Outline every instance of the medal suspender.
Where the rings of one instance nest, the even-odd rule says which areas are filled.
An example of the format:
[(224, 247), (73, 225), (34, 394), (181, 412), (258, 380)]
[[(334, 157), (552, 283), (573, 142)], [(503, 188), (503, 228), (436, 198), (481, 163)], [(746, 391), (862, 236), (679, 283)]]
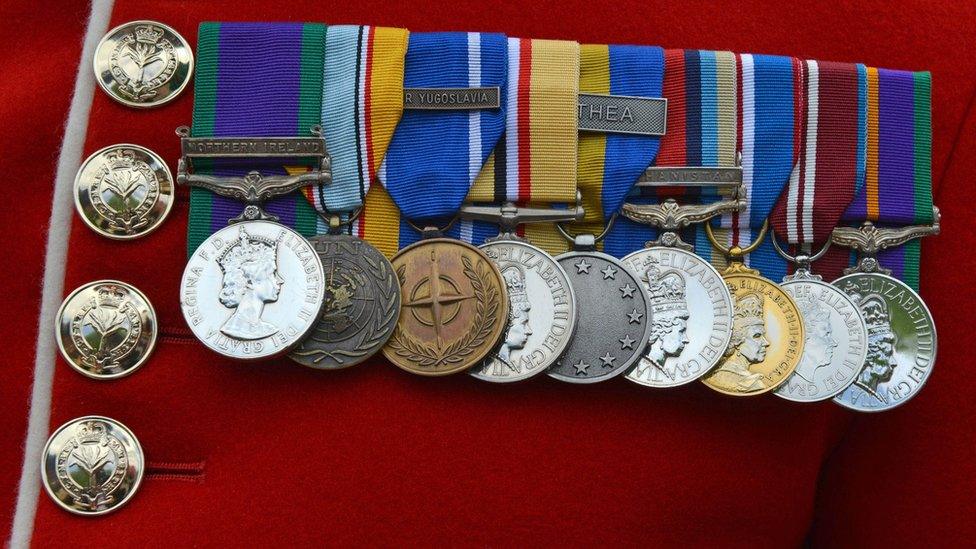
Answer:
[[(261, 137), (312, 136), (312, 128), (321, 123), (322, 72), (325, 26), (318, 24), (204, 23), (200, 26), (197, 52), (199, 60), (194, 85), (194, 110), (191, 131), (192, 137)], [(202, 241), (245, 209), (240, 201), (217, 195), (203, 189), (193, 188), (191, 192), (188, 234), (188, 250), (191, 254)], [(278, 217), (280, 222), (307, 236), (315, 234), (317, 216), (297, 192), (269, 200), (265, 206), (268, 212)], [(251, 159), (245, 167), (236, 169), (227, 161), (206, 159), (196, 163), (202, 173), (240, 174), (259, 167), (263, 174), (286, 174), (282, 161), (257, 162)]]

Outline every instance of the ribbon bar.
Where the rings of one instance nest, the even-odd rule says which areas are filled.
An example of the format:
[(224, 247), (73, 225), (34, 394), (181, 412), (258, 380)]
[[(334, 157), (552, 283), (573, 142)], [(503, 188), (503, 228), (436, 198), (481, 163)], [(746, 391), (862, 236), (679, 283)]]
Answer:
[(206, 137), (188, 137), (188, 128), (182, 127), (177, 131), (181, 137), (181, 151), (184, 158), (228, 158), (309, 157), (322, 158), (326, 156), (326, 150), (324, 139), (320, 137), (266, 137), (254, 138), (240, 137), (228, 138)]
[(741, 185), (743, 180), (742, 167), (717, 167), (713, 168), (705, 167), (683, 166), (678, 167), (668, 166), (651, 166), (646, 169), (634, 186), (641, 187), (675, 186), (696, 187), (712, 186), (721, 187), (737, 187)]

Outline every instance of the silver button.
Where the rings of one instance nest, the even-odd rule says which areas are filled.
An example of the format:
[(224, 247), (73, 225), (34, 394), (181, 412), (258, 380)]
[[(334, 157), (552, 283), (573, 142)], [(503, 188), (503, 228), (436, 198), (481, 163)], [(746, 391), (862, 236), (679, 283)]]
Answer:
[(193, 68), (193, 56), (191, 48), (183, 37), (169, 26), (153, 21), (133, 21), (119, 26), (109, 31), (98, 44), (94, 57), (94, 69), (97, 83), (110, 97), (127, 106), (143, 108), (161, 105), (177, 97), (186, 86), (191, 77)]
[(124, 240), (137, 238), (146, 235), (158, 227), (170, 212), (173, 204), (174, 188), (172, 175), (165, 163), (157, 154), (140, 146), (128, 144), (118, 144), (101, 149), (87, 158), (78, 171), (74, 184), (74, 195), (76, 209), (86, 224), (97, 233), (110, 238)]
[(43, 453), (42, 476), (45, 490), (58, 505), (70, 512), (82, 515), (100, 515), (116, 510), (127, 502), (139, 488), (144, 470), (144, 456), (139, 442), (130, 430), (119, 422), (109, 418), (97, 416), (87, 416), (72, 420), (58, 428), (48, 440)]
[(102, 280), (87, 284), (75, 290), (63, 302), (57, 316), (56, 337), (62, 355), (73, 368), (84, 375), (97, 379), (114, 379), (130, 374), (143, 364), (153, 350), (157, 335), (157, 323), (155, 311), (146, 296), (134, 287), (122, 282), (111, 280)]

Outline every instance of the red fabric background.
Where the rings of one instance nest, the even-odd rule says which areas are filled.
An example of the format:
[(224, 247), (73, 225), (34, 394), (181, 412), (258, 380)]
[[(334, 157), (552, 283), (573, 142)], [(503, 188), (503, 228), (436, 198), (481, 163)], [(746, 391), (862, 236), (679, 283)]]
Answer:
[[(404, 26), (413, 30), (483, 30), (525, 36), (783, 54), (933, 72), (933, 169), (944, 234), (924, 244), (922, 292), (938, 323), (940, 346), (936, 370), (923, 393), (903, 408), (876, 416), (859, 416), (829, 404), (802, 406), (770, 397), (747, 400), (724, 398), (699, 385), (659, 393), (621, 381), (580, 387), (544, 379), (498, 388), (461, 375), (437, 380), (411, 376), (380, 360), (343, 372), (311, 372), (285, 360), (252, 365), (223, 360), (188, 338), (178, 306), (177, 288), (184, 261), (187, 197), (184, 193), (161, 231), (131, 244), (101, 239), (74, 219), (64, 289), (109, 276), (134, 283), (152, 299), (164, 330), (155, 355), (141, 371), (120, 381), (96, 382), (76, 374), (58, 359), (53, 388), (52, 428), (80, 414), (105, 414), (132, 427), (146, 450), (151, 470), (139, 494), (120, 512), (96, 520), (70, 516), (41, 494), (33, 540), (42, 546), (97, 539), (123, 546), (340, 543), (495, 545), (697, 544), (860, 545), (972, 543), (975, 438), (969, 425), (975, 384), (969, 375), (974, 232), (969, 201), (976, 158), (975, 65), (976, 5), (873, 1), (820, 4), (737, 2), (436, 2), (230, 2), (140, 2), (119, 0), (110, 24), (146, 17), (171, 24), (195, 45), (197, 23), (206, 20), (307, 20)], [(50, 191), (88, 8), (79, 2), (35, 4), (7, 2), (0, 6), (0, 172), (6, 180), (0, 199), (0, 229), (7, 252), (0, 280), (7, 296), (0, 326), (6, 344), (0, 393), (0, 526), (7, 537), (16, 495), (29, 402)], [(140, 143), (163, 155), (174, 169), (179, 147), (172, 129), (191, 120), (192, 92), (162, 108), (142, 112), (124, 108), (96, 91), (84, 154), (116, 142)]]

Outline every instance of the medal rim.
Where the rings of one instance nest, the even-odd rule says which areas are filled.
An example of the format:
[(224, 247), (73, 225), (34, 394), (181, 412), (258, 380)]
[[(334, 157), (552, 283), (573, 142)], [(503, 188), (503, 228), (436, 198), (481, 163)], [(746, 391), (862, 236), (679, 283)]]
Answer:
[(181, 277), (179, 291), (181, 312), (185, 322), (196, 340), (209, 350), (221, 356), (235, 360), (253, 362), (277, 358), (288, 353), (300, 344), (308, 335), (316, 322), (309, 322), (308, 327), (288, 345), (270, 354), (255, 356), (236, 356), (223, 353), (209, 345), (198, 336), (187, 316), (186, 309), (182, 299), (183, 291), (185, 286), (188, 269), (198, 250), (208, 243), (213, 236), (229, 228), (236, 228), (250, 224), (266, 223), (274, 225), (291, 232), (296, 236), (305, 241), (317, 259), (323, 280), (314, 313), (312, 318), (316, 318), (320, 315), (324, 300), (324, 268), (318, 255), (314, 248), (305, 236), (288, 226), (274, 221), (266, 220), (248, 220), (227, 225), (207, 237), (198, 247), (188, 259)]
[[(392, 335), (399, 320), (403, 308), (398, 304), (392, 324), (393, 328), (388, 331), (381, 344), (366, 355), (344, 365), (333, 367), (322, 367), (303, 363), (293, 358), (290, 354), (303, 343), (314, 330), (317, 323), (313, 324), (313, 328), (301, 338), (296, 346), (289, 350), (288, 357), (295, 363), (315, 370), (328, 371), (344, 370), (363, 363), (380, 353)], [(388, 265), (395, 279), (396, 275), (391, 260), (375, 247), (367, 241), (354, 235), (342, 234), (324, 234), (305, 239), (312, 243), (312, 239), (322, 237), (339, 237), (343, 240), (357, 240), (373, 249)], [(401, 289), (397, 280), (396, 284), (398, 301), (401, 297)], [(325, 299), (323, 294), (322, 305), (324, 307)], [(316, 252), (321, 263), (322, 257)], [(321, 315), (321, 306), (317, 316)], [(323, 279), (324, 277), (324, 264), (323, 266)], [(315, 250), (314, 243), (312, 247)]]
[[(559, 381), (582, 385), (599, 383), (618, 377), (626, 372), (630, 371), (634, 364), (643, 356), (652, 327), (650, 318), (645, 323), (642, 335), (640, 350), (634, 353), (632, 357), (616, 370), (604, 376), (592, 378), (571, 378), (555, 372), (550, 369), (546, 372), (548, 376)], [(588, 256), (603, 259), (626, 271), (638, 284), (638, 288), (644, 296), (645, 310), (649, 312), (649, 301), (646, 290), (640, 279), (622, 260), (598, 250), (590, 251), (571, 250), (554, 257), (558, 263), (561, 258), (568, 258)], [(582, 311), (577, 308), (577, 315), (581, 315)]]
[[(195, 66), (195, 58), (192, 48), (187, 40), (173, 28), (166, 24), (152, 20), (141, 19), (122, 23), (107, 31), (102, 37), (95, 48), (92, 60), (92, 66), (96, 82), (103, 92), (115, 101), (126, 106), (139, 109), (148, 109), (166, 104), (180, 96), (193, 78)], [(179, 40), (180, 44), (188, 57), (187, 62), (188, 67), (186, 77), (181, 84), (167, 96), (157, 101), (137, 103), (123, 98), (112, 92), (110, 88), (103, 82), (99, 65), (99, 55), (104, 45), (122, 29), (128, 27), (134, 27), (143, 24), (148, 24), (161, 27), (167, 32), (171, 33)]]
[(740, 270), (721, 274), (724, 281), (734, 277), (747, 277), (759, 280), (772, 286), (782, 293), (793, 307), (799, 320), (800, 332), (798, 337), (801, 349), (792, 365), (779, 382), (762, 390), (747, 393), (727, 391), (708, 382), (705, 377), (717, 367), (718, 363), (699, 379), (708, 388), (725, 395), (737, 397), (751, 397), (763, 395), (776, 390), (792, 375), (799, 363), (804, 345), (805, 339), (805, 327), (798, 306), (793, 298), (775, 282), (761, 275), (759, 271), (743, 265)]
[[(81, 516), (97, 516), (111, 513), (125, 506), (132, 497), (139, 491), (145, 472), (145, 454), (140, 442), (132, 430), (120, 421), (105, 416), (95, 415), (88, 415), (69, 420), (56, 429), (48, 438), (42, 451), (42, 457), (40, 465), (43, 486), (50, 498), (61, 508), (73, 514)], [(74, 508), (58, 498), (51, 487), (47, 471), (47, 464), (51, 447), (57, 436), (66, 430), (84, 421), (100, 421), (108, 424), (126, 434), (135, 451), (139, 461), (139, 465), (136, 469), (134, 482), (124, 497), (111, 507), (96, 511), (85, 511)]]
[[(536, 378), (556, 363), (572, 342), (579, 316), (575, 293), (567, 273), (553, 256), (541, 248), (525, 240), (507, 239), (499, 239), (486, 242), (478, 246), (479, 250), (494, 244), (513, 244), (523, 246), (547, 256), (551, 262), (563, 275), (573, 309), (568, 331), (570, 335), (553, 355), (554, 359), (547, 365), (538, 368), (530, 375), (513, 379), (503, 378), (496, 378), (482, 375), (469, 368), (469, 374), (475, 378), (489, 383), (508, 384), (517, 383)], [(501, 340), (492, 351), (497, 351), (501, 344)], [(490, 356), (482, 360), (482, 364), (490, 358)], [(503, 333), (507, 330), (508, 322), (506, 321), (506, 328)]]
[[(710, 263), (696, 253), (669, 246), (656, 246), (643, 248), (627, 254), (620, 260), (624, 262), (633, 257), (651, 250), (664, 250), (676, 252), (692, 256), (709, 269), (721, 280), (724, 293), (728, 298), (729, 307), (728, 322), (729, 327), (722, 345), (723, 352), (727, 348), (732, 336), (732, 319), (734, 315), (734, 305), (731, 293), (720, 272)], [(656, 389), (669, 389), (684, 386), (699, 380), (710, 372), (722, 359), (724, 355), (719, 355), (714, 361), (698, 375), (676, 384), (662, 385), (655, 385), (631, 378), (629, 375), (639, 364), (634, 365), (627, 374), (626, 379), (639, 385)], [(640, 357), (644, 357), (643, 351)]]
[[(157, 342), (159, 330), (158, 318), (154, 307), (146, 295), (133, 285), (114, 279), (101, 279), (81, 285), (74, 290), (62, 301), (55, 318), (55, 338), (62, 357), (72, 369), (88, 378), (105, 381), (122, 378), (132, 374), (144, 365), (153, 353)], [(149, 318), (152, 323), (153, 329), (145, 351), (132, 367), (124, 371), (112, 374), (97, 374), (86, 370), (75, 364), (65, 346), (61, 329), (61, 320), (72, 300), (84, 291), (101, 284), (113, 284), (125, 287), (129, 291), (140, 297), (148, 308)]]
[[(900, 285), (903, 289), (908, 290), (921, 306), (927, 317), (932, 328), (933, 350), (929, 365), (927, 369), (928, 373), (911, 394), (890, 406), (867, 409), (855, 407), (838, 400), (840, 393), (831, 399), (836, 404), (852, 411), (863, 413), (882, 413), (900, 407), (916, 396), (925, 385), (930, 377), (936, 362), (938, 346), (937, 326), (929, 308), (919, 294), (908, 284), (893, 276), (878, 272), (854, 272), (835, 279), (832, 284), (839, 286), (840, 282), (859, 276), (873, 276), (892, 281)], [(860, 374), (860, 368), (857, 373)]]
[[(175, 182), (168, 166), (162, 157), (146, 147), (129, 143), (120, 143), (104, 147), (94, 152), (84, 160), (76, 173), (73, 186), (73, 197), (76, 211), (86, 226), (99, 235), (113, 240), (124, 241), (134, 240), (149, 235), (158, 229), (168, 217), (173, 207), (175, 200)], [(108, 151), (115, 149), (129, 149), (129, 148), (138, 150), (160, 163), (169, 183), (170, 193), (160, 192), (160, 197), (166, 196), (167, 198), (163, 213), (152, 223), (145, 230), (131, 234), (118, 234), (112, 233), (96, 225), (86, 214), (80, 200), (80, 192), (82, 188), (82, 175), (91, 162), (97, 157)]]
[[(390, 260), (391, 264), (395, 263), (396, 259), (414, 249), (425, 245), (441, 243), (465, 247), (475, 252), (489, 265), (497, 280), (500, 288), (502, 310), (498, 314), (503, 319), (500, 323), (501, 327), (496, 336), (491, 338), (492, 344), (484, 347), (488, 350), (480, 354), (477, 359), (464, 366), (441, 372), (420, 371), (402, 365), (389, 355), (396, 355), (389, 350), (388, 341), (382, 348), (382, 354), (388, 361), (406, 372), (427, 377), (439, 377), (451, 375), (463, 372), (482, 362), (498, 345), (506, 330), (509, 311), (509, 299), (506, 286), (497, 265), (481, 250), (477, 247), (461, 240), (447, 237), (435, 237), (420, 240), (398, 251)], [(403, 290), (401, 285), (401, 300)], [(396, 268), (394, 264), (394, 273)]]
[[(865, 339), (865, 344), (862, 350), (860, 363), (862, 369), (867, 353), (867, 328), (860, 310), (850, 297), (849, 295), (838, 287), (821, 279), (809, 278), (791, 279), (780, 283), (780, 287), (784, 287), (788, 285), (807, 284), (812, 284), (829, 287), (845, 298), (854, 309), (857, 314), (858, 319), (862, 327)], [(784, 387), (788, 384), (789, 380), (795, 373), (795, 367), (794, 372), (787, 376), (781, 384), (774, 389), (774, 394), (778, 397), (791, 402), (796, 402), (801, 404), (823, 402), (832, 399), (843, 392), (855, 382), (856, 376), (860, 369), (857, 370), (849, 382), (843, 385), (840, 389), (833, 393), (826, 396), (815, 399), (798, 399), (779, 393), (778, 389)], [(801, 313), (801, 321), (804, 327), (804, 338), (806, 334), (806, 325)], [(802, 360), (803, 355), (802, 351), (800, 355)]]

